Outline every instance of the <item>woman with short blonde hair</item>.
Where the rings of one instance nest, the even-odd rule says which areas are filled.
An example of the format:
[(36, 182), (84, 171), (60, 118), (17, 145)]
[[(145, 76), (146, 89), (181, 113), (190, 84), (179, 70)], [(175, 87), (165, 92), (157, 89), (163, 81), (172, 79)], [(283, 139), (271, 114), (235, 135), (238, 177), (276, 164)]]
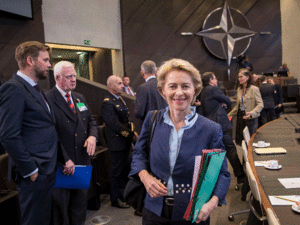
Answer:
[[(143, 225), (158, 224), (173, 224), (188, 225), (193, 224), (189, 221), (184, 221), (183, 217), (190, 201), (192, 190), (192, 184), (195, 160), (195, 156), (202, 155), (202, 149), (225, 149), (222, 140), (222, 129), (220, 125), (196, 113), (196, 109), (192, 104), (202, 88), (202, 83), (199, 71), (187, 61), (180, 59), (171, 59), (163, 64), (159, 69), (157, 74), (158, 80), (158, 89), (161, 94), (166, 100), (168, 107), (158, 111), (156, 123), (152, 138), (150, 154), (148, 158), (147, 144), (153, 111), (148, 113), (143, 124), (142, 130), (133, 152), (130, 176), (138, 176), (145, 187), (147, 192), (144, 202), (143, 217)], [(209, 225), (209, 217), (215, 208), (219, 205), (225, 204), (225, 198), (230, 182), (230, 174), (227, 169), (227, 158), (222, 161), (222, 167), (216, 184), (210, 200), (200, 209), (196, 222), (205, 225)]]

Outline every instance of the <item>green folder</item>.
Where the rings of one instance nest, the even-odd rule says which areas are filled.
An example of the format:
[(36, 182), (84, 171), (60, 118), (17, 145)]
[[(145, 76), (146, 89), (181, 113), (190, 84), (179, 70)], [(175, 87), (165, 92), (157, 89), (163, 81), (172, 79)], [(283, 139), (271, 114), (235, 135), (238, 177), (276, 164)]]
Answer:
[[(193, 213), (193, 223), (195, 222), (203, 205), (209, 201), (210, 199), (216, 183), (219, 176), (220, 170), (224, 160), (226, 153), (225, 151), (221, 151), (223, 152), (218, 152), (208, 153), (209, 157), (205, 159), (205, 164), (208, 164), (205, 173), (204, 177), (200, 183), (200, 179), (197, 187), (197, 191), (196, 195), (194, 199), (194, 206), (192, 211)], [(201, 176), (202, 174), (205, 171), (202, 171)]]
[(207, 155), (203, 155), (202, 161), (203, 160), (205, 160), (204, 163), (203, 167), (200, 174), (196, 189), (194, 197), (193, 205), (191, 211), (190, 215), (190, 219), (188, 220), (192, 221), (194, 212), (195, 210), (196, 203), (197, 197), (201, 187), (201, 185), (204, 179), (209, 163), (211, 155), (215, 153), (216, 152), (209, 152), (211, 153), (207, 153)]

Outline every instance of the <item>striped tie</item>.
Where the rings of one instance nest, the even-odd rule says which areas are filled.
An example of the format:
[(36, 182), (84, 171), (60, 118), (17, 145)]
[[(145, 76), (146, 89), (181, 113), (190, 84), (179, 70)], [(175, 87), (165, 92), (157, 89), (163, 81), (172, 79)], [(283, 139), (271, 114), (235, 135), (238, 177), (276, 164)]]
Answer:
[(74, 113), (75, 114), (76, 114), (76, 110), (74, 106), (72, 101), (71, 100), (70, 96), (68, 93), (65, 95), (67, 98), (67, 103), (70, 108)]

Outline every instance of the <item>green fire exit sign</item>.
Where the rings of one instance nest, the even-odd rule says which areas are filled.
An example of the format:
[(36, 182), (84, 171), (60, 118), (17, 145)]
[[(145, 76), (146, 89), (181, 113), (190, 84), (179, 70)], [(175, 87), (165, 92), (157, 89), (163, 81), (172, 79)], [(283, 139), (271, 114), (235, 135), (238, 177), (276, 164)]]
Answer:
[(89, 45), (90, 47), (91, 43), (91, 40), (84, 40), (84, 45)]

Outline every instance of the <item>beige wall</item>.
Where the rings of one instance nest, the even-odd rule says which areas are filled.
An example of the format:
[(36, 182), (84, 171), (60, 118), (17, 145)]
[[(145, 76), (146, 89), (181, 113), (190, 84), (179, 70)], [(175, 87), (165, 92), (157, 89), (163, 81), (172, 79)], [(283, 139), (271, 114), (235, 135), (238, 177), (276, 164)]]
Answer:
[(300, 82), (300, 28), (299, 30), (300, 24), (300, 0), (280, 0), (281, 10), (282, 32), (282, 50), (283, 54), (282, 58), (283, 62), (287, 63), (288, 66), (291, 72), (294, 77), (298, 78), (298, 82)]
[(84, 46), (84, 40), (91, 40), (91, 47), (95, 47), (113, 49), (112, 52), (113, 72), (117, 74), (123, 75), (122, 42), (121, 29), (120, 6), (120, 0), (87, 0), (89, 1), (75, 0), (68, 1), (64, 0), (43, 0), (42, 8), (44, 28), (45, 38), (45, 42), (51, 43)]
[(86, 1), (78, 0), (73, 0), (69, 1), (63, 0), (43, 0), (42, 7), (43, 18), (45, 33), (45, 42), (48, 42), (61, 44), (80, 45), (84, 45), (84, 40), (91, 40), (91, 46), (95, 47), (115, 49), (122, 49), (121, 40), (120, 9), (119, 0), (90, 0)]

